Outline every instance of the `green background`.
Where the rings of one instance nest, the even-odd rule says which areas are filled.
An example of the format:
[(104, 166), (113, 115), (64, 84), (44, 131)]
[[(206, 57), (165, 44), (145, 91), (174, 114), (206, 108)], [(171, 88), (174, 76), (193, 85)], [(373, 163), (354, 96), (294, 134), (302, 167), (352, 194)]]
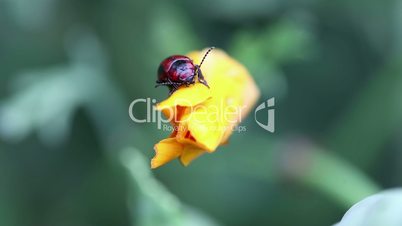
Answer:
[[(402, 186), (402, 0), (375, 1), (261, 0), (150, 1), (140, 0), (85, 0), (0, 0), (0, 226), (16, 226), (163, 225), (330, 225), (338, 222), (350, 206), (365, 197), (383, 189)], [(256, 125), (252, 114), (243, 123), (248, 131), (233, 134), (228, 145), (220, 147), (216, 153), (204, 155), (185, 168), (176, 160), (156, 170), (149, 171), (149, 161), (154, 154), (153, 145), (169, 135), (167, 131), (158, 130), (155, 123), (138, 124), (131, 121), (128, 114), (128, 106), (133, 99), (150, 97), (160, 101), (167, 97), (167, 88), (154, 88), (157, 67), (162, 59), (173, 54), (183, 54), (215, 45), (224, 50), (247, 67), (261, 90), (260, 103), (275, 96), (276, 132), (271, 134)], [(145, 108), (136, 108), (133, 112), (139, 116), (145, 116)], [(266, 115), (257, 115), (262, 122)]]

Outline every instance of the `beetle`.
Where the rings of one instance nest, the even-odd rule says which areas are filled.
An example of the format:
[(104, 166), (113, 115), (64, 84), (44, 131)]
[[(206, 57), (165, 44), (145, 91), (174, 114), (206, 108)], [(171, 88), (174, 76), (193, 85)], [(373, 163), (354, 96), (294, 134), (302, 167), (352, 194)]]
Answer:
[(169, 89), (169, 95), (175, 92), (180, 86), (184, 85), (188, 86), (195, 83), (197, 78), (199, 82), (203, 84), (209, 88), (207, 81), (205, 80), (201, 70), (201, 66), (207, 56), (215, 47), (210, 47), (205, 54), (202, 59), (199, 65), (193, 63), (193, 62), (189, 57), (182, 55), (173, 55), (163, 60), (160, 64), (157, 72), (158, 76), (155, 87), (162, 86), (167, 86)]

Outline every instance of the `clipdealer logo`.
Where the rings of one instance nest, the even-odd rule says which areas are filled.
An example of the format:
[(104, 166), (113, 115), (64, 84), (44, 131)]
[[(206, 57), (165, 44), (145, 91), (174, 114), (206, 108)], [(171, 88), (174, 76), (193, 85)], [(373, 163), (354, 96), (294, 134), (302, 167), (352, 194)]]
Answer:
[[(179, 119), (171, 117), (176, 117), (176, 114), (173, 112), (170, 113), (171, 118), (166, 118), (162, 116), (162, 112), (156, 110), (155, 106), (156, 100), (149, 98), (139, 98), (131, 102), (128, 109), (129, 116), (132, 121), (136, 123), (156, 123), (158, 129), (167, 130), (169, 131), (181, 128), (174, 128), (169, 122), (173, 120), (180, 121)], [(260, 127), (269, 132), (274, 133), (275, 131), (275, 99), (274, 97), (265, 101), (259, 105), (257, 107), (254, 111), (254, 117), (255, 121)], [(208, 107), (200, 106), (191, 107), (191, 111), (199, 109), (198, 110), (207, 114), (211, 114), (206, 117), (202, 117), (202, 120), (217, 120), (216, 114), (221, 110), (220, 112), (225, 112), (223, 116), (226, 121), (234, 123), (238, 122), (239, 124), (241, 121), (241, 117), (234, 119), (229, 116), (235, 114), (242, 115), (242, 108), (233, 108), (233, 106), (215, 106), (211, 106), (206, 109), (202, 109)], [(143, 109), (145, 103), (146, 111), (146, 117), (140, 118), (136, 117), (133, 112), (136, 107), (139, 107)], [(265, 124), (257, 119), (257, 112), (261, 111), (266, 111), (267, 119), (267, 123)], [(233, 128), (234, 131), (241, 132), (245, 132), (247, 127), (239, 125)], [(172, 112), (174, 109), (165, 109)], [(229, 108), (227, 109), (218, 109), (220, 108)], [(226, 112), (230, 112), (230, 113), (226, 114)], [(224, 127), (219, 129), (225, 129)], [(192, 119), (197, 120), (197, 118)], [(203, 123), (199, 121), (198, 122)]]
[[(275, 131), (275, 109), (273, 109), (273, 108), (275, 104), (275, 99), (274, 97), (267, 100), (262, 103), (255, 109), (254, 114), (254, 118), (257, 124), (262, 128), (272, 133), (276, 132)], [(258, 121), (257, 118), (257, 112), (262, 111), (262, 110), (266, 110), (267, 112), (267, 124), (264, 124)]]

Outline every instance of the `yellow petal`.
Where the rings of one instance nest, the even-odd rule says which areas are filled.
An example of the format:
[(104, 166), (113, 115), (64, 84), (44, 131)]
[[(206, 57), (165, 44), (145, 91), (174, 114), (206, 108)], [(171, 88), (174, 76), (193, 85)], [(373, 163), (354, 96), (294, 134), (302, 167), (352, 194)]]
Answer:
[(161, 141), (154, 146), (155, 154), (155, 155), (151, 161), (151, 168), (153, 169), (165, 164), (170, 161), (178, 157), (182, 154), (184, 146), (181, 143), (177, 142), (175, 138), (168, 138)]
[(163, 107), (162, 112), (165, 116), (170, 122), (173, 126), (177, 126), (178, 124), (181, 120), (183, 116), (187, 114), (190, 109), (187, 107), (177, 105), (177, 106), (169, 108), (164, 108)]
[(183, 120), (180, 124), (180, 129), (177, 130), (176, 135), (175, 137), (178, 142), (184, 144), (188, 144), (196, 146), (200, 147), (198, 148), (206, 149), (206, 146), (196, 140), (191, 133), (188, 128), (188, 122), (186, 118), (190, 115), (186, 115)]
[(217, 111), (211, 109), (215, 109), (212, 101), (208, 101), (205, 106), (196, 108), (192, 113), (187, 123), (187, 127), (191, 134), (194, 139), (196, 140), (200, 147), (205, 147), (206, 151), (211, 152), (215, 151), (217, 147), (220, 143), (225, 130), (224, 126), (220, 118), (220, 113), (218, 108)]
[(176, 137), (177, 141), (184, 144), (190, 144), (198, 147), (209, 152), (214, 151), (219, 144), (223, 131), (218, 131), (211, 128), (215, 126), (216, 122), (208, 123), (204, 119), (202, 115), (196, 117), (195, 110), (191, 113), (193, 114), (188, 114), (183, 117), (180, 123), (180, 129), (177, 130)]
[(157, 104), (156, 107), (157, 110), (161, 110), (167, 108), (172, 108), (178, 105), (181, 106), (194, 106), (210, 98), (211, 98), (211, 93), (209, 88), (204, 85), (200, 83), (195, 83), (195, 84), (185, 87), (186, 86), (181, 87), (170, 96), (170, 97), (163, 101)]
[(198, 147), (191, 145), (185, 145), (182, 155), (180, 157), (180, 161), (184, 166), (188, 166), (192, 161), (200, 156), (206, 152), (202, 149)]

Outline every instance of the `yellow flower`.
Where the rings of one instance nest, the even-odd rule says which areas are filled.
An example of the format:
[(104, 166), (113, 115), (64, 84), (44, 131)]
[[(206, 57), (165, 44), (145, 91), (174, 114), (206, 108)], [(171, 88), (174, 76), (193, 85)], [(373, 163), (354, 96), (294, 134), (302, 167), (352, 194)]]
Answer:
[[(186, 166), (193, 160), (206, 152), (210, 153), (215, 151), (219, 145), (226, 143), (232, 132), (234, 127), (237, 126), (253, 107), (259, 96), (259, 91), (254, 81), (245, 67), (221, 50), (215, 49), (208, 56), (202, 66), (202, 71), (204, 76), (210, 87), (209, 90), (205, 85), (198, 83), (187, 87), (183, 86), (181, 87), (165, 100), (157, 104), (156, 108), (161, 111), (170, 121), (175, 130), (172, 133), (168, 138), (161, 141), (154, 146), (156, 154), (151, 161), (151, 168), (156, 168), (178, 157), (182, 164)], [(189, 58), (193, 59), (194, 63), (200, 62), (205, 51), (196, 51), (188, 54)]]

